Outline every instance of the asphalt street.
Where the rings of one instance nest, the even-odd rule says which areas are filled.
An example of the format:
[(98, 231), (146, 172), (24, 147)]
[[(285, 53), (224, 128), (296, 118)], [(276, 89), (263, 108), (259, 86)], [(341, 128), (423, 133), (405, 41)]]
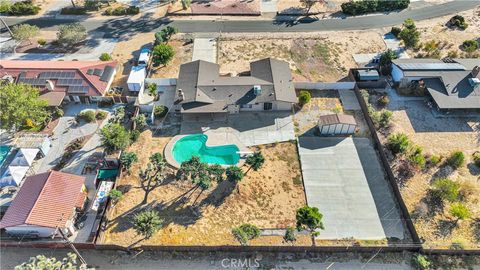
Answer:
[[(132, 35), (139, 32), (149, 32), (154, 31), (160, 27), (167, 25), (176, 26), (180, 32), (189, 33), (195, 33), (208, 32), (212, 33), (225, 32), (302, 32), (325, 31), (357, 30), (386, 27), (401, 24), (405, 19), (410, 18), (417, 20), (423, 20), (455, 13), (471, 9), (480, 4), (480, 0), (460, 0), (448, 2), (443, 4), (382, 14), (371, 15), (352, 17), (344, 17), (316, 20), (309, 18), (282, 17), (272, 20), (173, 20), (167, 18), (157, 19), (152, 19), (151, 14), (147, 14), (135, 20), (133, 20), (127, 17), (103, 20), (97, 19), (90, 19), (79, 21), (90, 31), (98, 31), (106, 33), (108, 37), (119, 37)], [(56, 30), (60, 24), (70, 23), (77, 20), (68, 19), (66, 20), (54, 19), (45, 17), (28, 19), (29, 18), (19, 18), (5, 17), (5, 21), (10, 25), (21, 23), (27, 23), (36, 25), (46, 30)]]

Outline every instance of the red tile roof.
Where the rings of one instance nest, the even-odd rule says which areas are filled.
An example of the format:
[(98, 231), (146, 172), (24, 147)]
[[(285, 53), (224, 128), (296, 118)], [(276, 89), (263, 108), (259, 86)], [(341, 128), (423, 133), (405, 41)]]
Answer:
[(85, 177), (75, 175), (56, 171), (52, 171), (35, 175), (26, 178), (24, 183), (15, 197), (0, 223), (0, 228), (4, 228), (22, 225), (30, 225), (54, 228), (58, 226), (65, 227), (66, 222), (72, 218), (73, 211), (78, 201), (79, 196), (83, 196), (82, 189), (85, 181)]
[[(103, 69), (108, 66), (116, 68), (117, 66), (117, 61), (33, 61), (11, 60), (0, 61), (0, 77), (6, 75), (10, 75), (14, 77), (18, 80), (18, 77), (21, 72), (25, 72), (25, 78), (36, 78), (41, 72), (56, 71), (73, 71), (76, 73), (74, 78), (83, 80), (82, 85), (89, 86), (88, 93), (84, 94), (86, 96), (103, 96), (108, 89), (108, 82), (101, 81), (99, 76), (93, 74), (91, 75), (87, 74), (87, 71), (91, 69)], [(66, 92), (67, 88), (68, 87), (55, 85), (54, 91)], [(44, 86), (39, 90), (42, 92), (48, 91)], [(78, 96), (83, 94), (74, 94)]]

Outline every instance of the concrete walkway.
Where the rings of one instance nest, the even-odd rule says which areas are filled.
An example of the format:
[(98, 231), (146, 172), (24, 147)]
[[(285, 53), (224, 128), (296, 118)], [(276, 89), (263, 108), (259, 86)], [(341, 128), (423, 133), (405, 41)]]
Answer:
[(277, 0), (261, 0), (260, 10), (262, 14), (267, 13), (277, 13), (278, 10), (277, 5)]
[(194, 41), (192, 60), (192, 61), (201, 60), (207, 61), (209, 62), (216, 63), (217, 61), (217, 39), (215, 38), (195, 38)]
[(358, 100), (353, 90), (338, 90), (338, 91), (344, 110), (361, 110)]

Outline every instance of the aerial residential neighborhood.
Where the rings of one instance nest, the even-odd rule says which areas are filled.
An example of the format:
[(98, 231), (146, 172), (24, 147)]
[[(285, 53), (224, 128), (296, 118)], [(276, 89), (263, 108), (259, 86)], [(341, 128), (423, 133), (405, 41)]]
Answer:
[(215, 0), (211, 1), (115, 0), (0, 0), (0, 269), (478, 269), (480, 262), (480, 5), (477, 0)]

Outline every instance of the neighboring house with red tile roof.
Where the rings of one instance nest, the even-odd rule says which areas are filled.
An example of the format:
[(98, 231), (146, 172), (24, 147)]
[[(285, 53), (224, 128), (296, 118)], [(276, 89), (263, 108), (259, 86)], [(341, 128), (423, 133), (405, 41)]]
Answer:
[(75, 102), (89, 103), (101, 100), (108, 92), (117, 70), (117, 61), (33, 61), (11, 60), (0, 61), (0, 78), (4, 79), (13, 78), (13, 82), (30, 84), (40, 89), (40, 97), (46, 100), (50, 106), (59, 106), (63, 100)]
[(85, 177), (56, 171), (51, 171), (45, 173), (34, 175), (26, 178), (23, 184), (0, 222), (0, 229), (5, 229), (7, 234), (16, 235), (38, 235), (38, 237), (49, 237), (57, 233), (56, 228), (62, 228), (66, 235), (74, 232), (74, 220), (77, 209), (81, 209), (86, 198), (85, 194), (86, 190), (84, 185)]

